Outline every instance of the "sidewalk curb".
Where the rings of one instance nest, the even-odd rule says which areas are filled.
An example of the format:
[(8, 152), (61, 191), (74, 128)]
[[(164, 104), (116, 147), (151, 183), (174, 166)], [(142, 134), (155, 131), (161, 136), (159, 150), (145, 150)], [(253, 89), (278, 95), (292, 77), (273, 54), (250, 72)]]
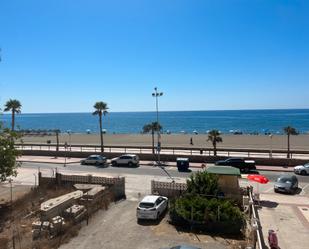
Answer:
[[(23, 160), (17, 160), (17, 162), (19, 162), (24, 163), (22, 162), (31, 163), (41, 163), (56, 164), (63, 165), (64, 163), (65, 162), (59, 162), (43, 161), (39, 161)], [(75, 161), (77, 162), (67, 162), (65, 163), (66, 165), (69, 164), (80, 163), (80, 161)]]

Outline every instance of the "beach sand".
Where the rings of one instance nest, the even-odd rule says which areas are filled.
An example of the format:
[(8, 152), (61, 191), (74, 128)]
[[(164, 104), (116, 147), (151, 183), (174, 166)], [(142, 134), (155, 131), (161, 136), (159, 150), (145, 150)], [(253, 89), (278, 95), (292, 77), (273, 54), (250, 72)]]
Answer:
[[(272, 142), (272, 149), (287, 149), (287, 136), (283, 135), (275, 135), (271, 138), (267, 135), (222, 135), (223, 143), (219, 143), (217, 147), (220, 148), (235, 148), (270, 149)], [(199, 148), (212, 147), (212, 144), (207, 139), (207, 135), (195, 135), (181, 134), (177, 135), (173, 134), (170, 135), (164, 134), (161, 137), (161, 142), (162, 146), (169, 146), (195, 148)], [(150, 134), (104, 134), (104, 143), (106, 146), (111, 145), (115, 146), (120, 145), (143, 146), (147, 145), (150, 146), (152, 139)], [(100, 138), (99, 134), (71, 134), (71, 144), (87, 144), (100, 145)], [(309, 135), (302, 135), (292, 136), (290, 140), (291, 150), (309, 150)], [(23, 139), (24, 143), (41, 143), (46, 144), (47, 140), (51, 140), (51, 143), (56, 143), (56, 136), (24, 136)], [(60, 134), (59, 139), (60, 143), (69, 142), (70, 138), (68, 134)], [(193, 140), (193, 145), (190, 144), (190, 140), (191, 136)]]

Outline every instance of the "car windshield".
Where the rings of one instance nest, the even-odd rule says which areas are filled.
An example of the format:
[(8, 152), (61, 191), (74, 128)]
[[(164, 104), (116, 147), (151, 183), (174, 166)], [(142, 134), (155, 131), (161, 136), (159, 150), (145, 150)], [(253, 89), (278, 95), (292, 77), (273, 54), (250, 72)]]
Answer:
[(292, 180), (289, 178), (280, 178), (279, 177), (278, 182), (283, 183), (291, 183)]
[(144, 208), (150, 208), (154, 207), (154, 203), (145, 202), (141, 202), (139, 205), (139, 207)]

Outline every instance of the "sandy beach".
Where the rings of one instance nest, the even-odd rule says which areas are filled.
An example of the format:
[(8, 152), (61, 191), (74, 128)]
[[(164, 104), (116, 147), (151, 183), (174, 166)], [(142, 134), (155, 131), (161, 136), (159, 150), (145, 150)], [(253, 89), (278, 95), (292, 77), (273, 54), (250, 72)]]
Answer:
[[(287, 149), (287, 136), (281, 135), (275, 135), (271, 138), (266, 135), (222, 135), (223, 143), (218, 143), (218, 148), (247, 148), (270, 149), (271, 145), (273, 149)], [(162, 146), (173, 146), (199, 148), (212, 147), (212, 144), (207, 139), (207, 135), (171, 135), (163, 134), (161, 137)], [(104, 145), (123, 145), (140, 146), (151, 145), (151, 134), (104, 134)], [(100, 136), (97, 134), (72, 134), (71, 137), (67, 134), (60, 134), (59, 139), (60, 143), (69, 142), (73, 144), (88, 144), (99, 145), (100, 141)], [(296, 136), (291, 136), (290, 142), (291, 146), (291, 150), (309, 150), (309, 135), (298, 135)], [(47, 140), (51, 140), (51, 143), (56, 143), (56, 136), (24, 136), (22, 139), (24, 143), (41, 143), (46, 144)], [(190, 144), (190, 140), (191, 136), (193, 140), (193, 145)]]

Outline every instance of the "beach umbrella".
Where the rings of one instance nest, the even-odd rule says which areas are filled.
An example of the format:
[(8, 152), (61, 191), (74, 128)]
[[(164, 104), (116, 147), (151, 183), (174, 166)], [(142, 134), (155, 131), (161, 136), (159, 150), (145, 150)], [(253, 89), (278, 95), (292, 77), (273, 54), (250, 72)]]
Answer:
[(259, 193), (259, 187), (258, 183), (261, 184), (267, 184), (269, 181), (270, 180), (266, 177), (262, 175), (253, 174), (249, 174), (247, 177), (248, 180), (253, 181), (257, 183), (257, 193)]
[(262, 175), (253, 174), (249, 174), (247, 177), (248, 180), (257, 182), (263, 184), (267, 184), (269, 182), (268, 178)]

